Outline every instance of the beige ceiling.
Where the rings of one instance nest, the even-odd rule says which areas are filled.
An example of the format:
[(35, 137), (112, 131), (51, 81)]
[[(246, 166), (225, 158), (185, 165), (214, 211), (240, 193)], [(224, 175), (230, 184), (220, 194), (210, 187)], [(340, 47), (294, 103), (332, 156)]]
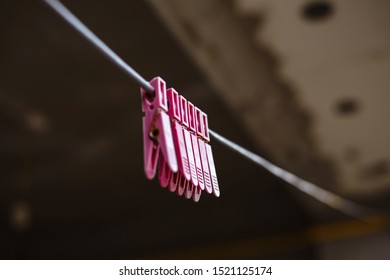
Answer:
[[(340, 185), (346, 193), (357, 192), (364, 194), (388, 189), (390, 181), (389, 167), (390, 149), (390, 129), (387, 121), (390, 117), (388, 107), (390, 103), (390, 18), (388, 13), (390, 9), (390, 2), (383, 0), (370, 1), (358, 0), (329, 1), (332, 12), (321, 20), (313, 21), (298, 14), (309, 2), (301, 0), (286, 1), (240, 0), (235, 3), (242, 14), (250, 14), (265, 19), (261, 27), (257, 28), (255, 34), (256, 44), (267, 45), (280, 62), (279, 72), (282, 78), (288, 81), (295, 89), (300, 102), (305, 110), (309, 112), (313, 121), (313, 130), (320, 152), (331, 158), (338, 170)], [(343, 104), (351, 109), (342, 109)]]

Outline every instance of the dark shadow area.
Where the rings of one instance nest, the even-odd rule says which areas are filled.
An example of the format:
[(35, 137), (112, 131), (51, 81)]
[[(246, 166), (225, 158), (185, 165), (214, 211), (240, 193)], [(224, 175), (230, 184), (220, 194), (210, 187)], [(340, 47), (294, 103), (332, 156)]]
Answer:
[[(273, 249), (272, 245), (263, 250), (245, 252), (245, 245), (237, 245), (236, 250), (229, 250), (231, 244), (243, 244), (248, 240), (295, 232), (311, 225), (309, 216), (279, 180), (215, 142), (212, 143), (221, 189), (220, 199), (203, 193), (199, 204), (161, 188), (156, 180), (150, 182), (144, 177), (142, 148), (141, 105), (138, 86), (97, 51), (77, 33), (40, 1), (1, 1), (0, 6), (0, 187), (0, 259), (112, 259), (161, 258), (249, 258), (310, 259), (318, 257), (315, 248), (309, 244), (297, 248)], [(65, 1), (63, 2), (127, 62), (148, 79), (158, 75), (208, 114), (211, 128), (255, 151), (255, 146), (242, 127), (239, 119), (233, 117), (190, 60), (143, 1)]]

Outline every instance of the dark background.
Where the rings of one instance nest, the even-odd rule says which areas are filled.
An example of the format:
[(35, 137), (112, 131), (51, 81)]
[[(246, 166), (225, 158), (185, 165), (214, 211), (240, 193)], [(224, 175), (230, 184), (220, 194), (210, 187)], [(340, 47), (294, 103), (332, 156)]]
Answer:
[[(149, 258), (229, 258), (310, 259), (319, 257), (315, 244), (306, 234), (308, 228), (318, 223), (297, 201), (291, 187), (212, 140), (221, 191), (220, 199), (204, 193), (198, 204), (160, 188), (156, 180), (148, 182), (143, 173), (141, 106), (138, 86), (114, 65), (104, 57), (42, 2), (26, 1), (0, 1), (0, 249), (0, 259), (126, 259)], [(143, 1), (78, 1), (68, 0), (63, 2), (117, 53), (148, 80), (158, 75), (208, 114), (211, 128), (266, 157), (266, 151), (257, 149), (242, 127), (239, 120), (230, 114), (223, 101), (216, 96), (206, 80), (166, 30), (148, 5)], [(347, 218), (321, 205), (337, 220)]]

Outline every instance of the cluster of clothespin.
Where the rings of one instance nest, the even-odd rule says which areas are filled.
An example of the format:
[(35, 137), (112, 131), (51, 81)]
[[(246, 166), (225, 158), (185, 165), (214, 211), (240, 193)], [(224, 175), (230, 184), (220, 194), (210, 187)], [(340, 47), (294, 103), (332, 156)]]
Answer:
[(144, 166), (147, 179), (151, 179), (155, 177), (158, 165), (159, 173), (159, 181), (161, 186), (175, 192), (180, 196), (184, 195), (188, 199), (192, 198), (195, 202), (199, 201), (202, 190), (219, 197), (220, 193), (212, 151), (209, 141), (208, 119), (206, 114), (171, 88), (167, 89), (165, 81), (158, 76), (149, 82), (155, 90), (153, 96), (141, 88), (142, 107), (144, 115), (143, 120), (144, 155)]

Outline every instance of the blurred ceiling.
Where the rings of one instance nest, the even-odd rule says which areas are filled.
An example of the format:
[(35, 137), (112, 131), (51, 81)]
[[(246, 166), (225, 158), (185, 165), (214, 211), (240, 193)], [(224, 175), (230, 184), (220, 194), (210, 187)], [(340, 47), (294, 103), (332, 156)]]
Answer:
[[(390, 100), (389, 89), (390, 55), (389, 19), (390, 2), (385, 0), (370, 1), (358, 0), (341, 1), (275, 0), (236, 0), (227, 5), (226, 1), (158, 0), (149, 0), (171, 31), (185, 47), (223, 97), (229, 107), (244, 123), (245, 127), (260, 146), (265, 147), (276, 161), (288, 169), (341, 194), (357, 197), (378, 197), (390, 192), (390, 151), (387, 146), (390, 141), (390, 130), (386, 120), (390, 118), (388, 107)], [(242, 20), (247, 18), (247, 23), (243, 25)]]
[[(380, 227), (354, 221), (303, 195), (214, 141), (213, 146), (221, 190), (221, 199), (204, 194), (198, 204), (160, 188), (156, 181), (148, 181), (143, 173), (141, 109), (138, 87), (41, 2), (25, 1), (0, 1), (0, 118), (1, 122), (0, 153), (0, 226), (1, 258), (18, 259), (118, 259), (141, 258), (249, 258), (292, 259), (328, 258), (340, 256), (339, 247), (344, 251), (364, 237), (370, 249), (354, 250), (354, 257), (387, 257), (388, 235), (379, 235)], [(264, 21), (261, 8), (251, 20), (239, 12), (252, 10), (250, 0), (241, 3), (217, 1), (91, 1), (62, 1), (127, 62), (148, 79), (159, 75), (188, 99), (208, 113), (210, 126), (227, 137), (306, 178), (335, 191), (354, 196), (360, 189), (350, 192), (339, 159), (332, 154), (338, 152), (335, 145), (327, 155), (328, 139), (319, 137), (328, 124), (309, 110), (299, 79), (288, 81), (280, 75), (282, 53), (254, 39), (256, 27)], [(371, 198), (362, 201), (381, 208), (389, 205), (384, 186), (372, 183)], [(339, 128), (336, 133), (350, 134)], [(358, 108), (363, 108), (360, 98)], [(361, 149), (356, 141), (355, 149)]]
[(278, 75), (292, 87), (303, 110), (309, 113), (312, 120), (311, 132), (316, 142), (319, 153), (331, 160), (337, 171), (337, 179), (341, 193), (378, 196), (390, 191), (390, 152), (388, 144), (390, 140), (390, 129), (386, 120), (390, 118), (388, 107), (390, 103), (390, 81), (389, 77), (390, 67), (390, 19), (388, 15), (390, 8), (390, 2), (385, 0), (367, 1), (362, 0), (334, 1), (261, 1), (246, 0), (235, 1), (237, 9), (243, 14), (266, 19), (254, 30), (256, 45), (265, 45), (277, 56), (279, 63)]

